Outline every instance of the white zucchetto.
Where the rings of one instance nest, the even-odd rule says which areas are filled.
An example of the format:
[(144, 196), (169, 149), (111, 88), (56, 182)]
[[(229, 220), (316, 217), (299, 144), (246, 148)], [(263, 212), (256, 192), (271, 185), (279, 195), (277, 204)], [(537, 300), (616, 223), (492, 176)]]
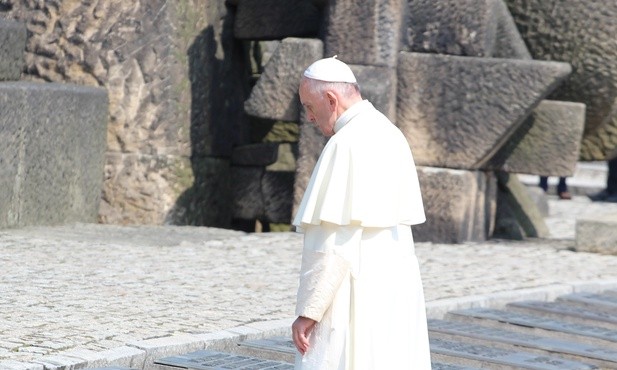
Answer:
[(333, 82), (356, 83), (357, 81), (352, 71), (348, 65), (337, 59), (335, 54), (335, 56), (318, 60), (309, 66), (304, 72), (305, 77), (317, 80), (329, 82)]

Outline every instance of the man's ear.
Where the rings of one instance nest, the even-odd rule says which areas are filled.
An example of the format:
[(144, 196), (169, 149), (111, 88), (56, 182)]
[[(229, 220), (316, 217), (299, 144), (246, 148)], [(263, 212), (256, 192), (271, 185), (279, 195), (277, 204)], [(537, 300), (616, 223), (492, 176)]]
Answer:
[(331, 111), (336, 111), (338, 104), (338, 97), (331, 91), (327, 91), (326, 94), (327, 101)]

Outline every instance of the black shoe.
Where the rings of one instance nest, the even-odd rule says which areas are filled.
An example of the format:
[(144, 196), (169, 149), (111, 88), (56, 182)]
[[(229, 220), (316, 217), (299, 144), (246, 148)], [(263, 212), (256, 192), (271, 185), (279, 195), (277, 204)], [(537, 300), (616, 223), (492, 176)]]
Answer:
[(617, 195), (609, 193), (606, 189), (594, 194), (589, 194), (588, 197), (593, 201), (604, 201), (608, 198), (617, 196)]
[(606, 202), (617, 203), (617, 194), (613, 194), (608, 196), (602, 201)]

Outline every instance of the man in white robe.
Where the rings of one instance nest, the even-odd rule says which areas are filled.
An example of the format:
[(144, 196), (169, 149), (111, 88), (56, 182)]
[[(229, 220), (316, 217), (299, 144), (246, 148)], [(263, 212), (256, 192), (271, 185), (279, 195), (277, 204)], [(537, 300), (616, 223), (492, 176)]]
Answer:
[(431, 368), (423, 289), (410, 226), (426, 221), (415, 165), (408, 143), (399, 129), (362, 97), (353, 72), (346, 64), (334, 58), (327, 58), (315, 62), (305, 70), (299, 89), (300, 100), (306, 110), (307, 118), (316, 125), (325, 136), (331, 137), (324, 148), (314, 170), (293, 223), (305, 235), (296, 311), (298, 317), (292, 326), (292, 336), (299, 353), (296, 359), (296, 370), (388, 370), (392, 369), (423, 370)]

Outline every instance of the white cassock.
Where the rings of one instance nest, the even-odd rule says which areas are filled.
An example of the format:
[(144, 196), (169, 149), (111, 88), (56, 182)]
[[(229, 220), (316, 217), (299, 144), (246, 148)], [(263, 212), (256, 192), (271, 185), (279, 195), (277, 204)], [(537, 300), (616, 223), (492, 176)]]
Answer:
[(431, 368), (423, 289), (410, 226), (424, 222), (425, 218), (416, 169), (408, 143), (397, 127), (365, 100), (350, 107), (335, 123), (335, 132), (321, 153), (293, 223), (305, 234), (296, 314), (319, 321), (309, 338), (310, 348), (304, 356), (297, 355), (295, 368), (303, 370), (425, 370)]

